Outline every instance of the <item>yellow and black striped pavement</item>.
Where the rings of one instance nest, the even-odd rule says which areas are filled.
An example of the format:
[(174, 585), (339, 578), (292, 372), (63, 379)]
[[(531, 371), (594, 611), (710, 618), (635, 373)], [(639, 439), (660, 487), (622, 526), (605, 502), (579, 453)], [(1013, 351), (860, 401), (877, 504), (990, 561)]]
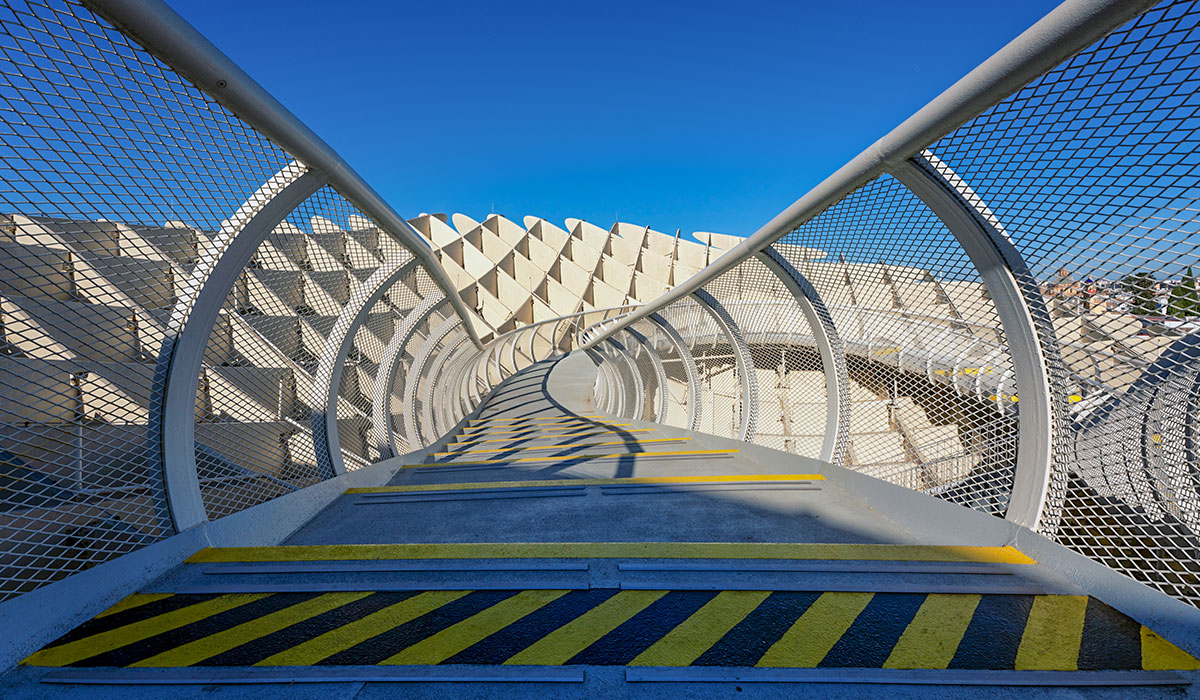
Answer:
[(1194, 670), (1200, 662), (1125, 615), (1091, 597), (1064, 595), (1007, 595), (731, 590), (630, 590), (597, 588), (580, 590), (432, 590), (203, 595), (134, 594), (26, 659), (25, 665), (64, 667), (267, 667), (467, 664), (471, 665), (828, 668), (1004, 670)]

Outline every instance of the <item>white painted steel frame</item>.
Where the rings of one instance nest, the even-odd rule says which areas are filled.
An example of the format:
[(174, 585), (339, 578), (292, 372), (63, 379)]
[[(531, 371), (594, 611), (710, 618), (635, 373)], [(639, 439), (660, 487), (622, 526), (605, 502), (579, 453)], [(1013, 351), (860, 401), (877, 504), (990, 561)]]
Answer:
[(1037, 281), (995, 215), (975, 192), (943, 162), (927, 150), (915, 158), (890, 167), (891, 174), (926, 204), (954, 236), (967, 254), (986, 286), (1004, 331), (1013, 365), (1016, 393), (1019, 397), (1016, 469), (1006, 518), (1034, 530), (1041, 523), (1051, 480), (1056, 421), (1047, 358), (1059, 356), (1053, 326)]
[(702, 417), (702, 403), (700, 399), (700, 380), (699, 371), (690, 350), (676, 329), (659, 314), (655, 313), (648, 317), (672, 342), (683, 363), (688, 389), (688, 409), (689, 413), (687, 429), (695, 431), (699, 430)]
[(448, 300), (440, 291), (436, 291), (408, 312), (394, 332), (383, 354), (377, 371), (374, 389), (372, 417), (373, 435), (378, 449), (383, 457), (394, 456), (398, 454), (391, 417), (390, 399), (394, 380), (400, 358), (416, 330), (426, 319)]
[(768, 246), (755, 257), (780, 280), (795, 299), (809, 325), (821, 359), (826, 389), (826, 424), (822, 446), (819, 456), (819, 460), (843, 464), (849, 443), (850, 419), (850, 392), (845, 350), (839, 337), (831, 314), (814, 286), (781, 254), (774, 247)]
[(264, 184), (224, 222), (219, 232), (209, 240), (178, 296), (158, 358), (150, 394), (148, 440), (150, 471), (161, 470), (167, 505), (175, 531), (181, 532), (208, 520), (200, 489), (195, 452), (195, 404), (203, 358), (211, 332), (236, 281), (268, 234), (296, 208), (327, 183), (322, 175), (310, 170), (298, 161), (293, 161)]
[(698, 289), (692, 295), (713, 319), (724, 334), (731, 349), (739, 375), (742, 395), (741, 414), (741, 421), (736, 439), (747, 442), (752, 441), (756, 431), (758, 396), (757, 378), (754, 363), (747, 344), (737, 324), (724, 306), (706, 290)]

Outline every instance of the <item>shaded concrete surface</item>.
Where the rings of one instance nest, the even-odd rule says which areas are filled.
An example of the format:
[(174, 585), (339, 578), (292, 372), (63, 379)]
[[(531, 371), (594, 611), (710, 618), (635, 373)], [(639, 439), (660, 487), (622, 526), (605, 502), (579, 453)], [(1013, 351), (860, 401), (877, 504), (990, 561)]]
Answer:
[[(870, 507), (837, 478), (840, 471), (816, 461), (708, 435), (597, 414), (589, 399), (596, 371), (585, 355), (573, 354), (534, 365), (504, 384), (443, 449), (418, 461), (395, 460), (399, 468), (388, 486), (433, 488), (432, 498), (413, 491), (346, 493), (282, 543), (288, 545), (348, 545), (414, 543), (566, 543), (607, 542), (726, 543), (793, 543), (1002, 546), (1003, 541), (981, 541), (966, 531), (931, 540)], [(254, 685), (87, 686), (47, 685), (37, 680), (54, 669), (22, 667), (0, 679), (0, 698), (320, 698), (326, 700), (404, 697), (437, 698), (655, 698), (786, 697), (859, 698), (886, 695), (898, 698), (1073, 698), (1200, 697), (1194, 686), (1124, 687), (1031, 687), (748, 682), (734, 669), (720, 682), (628, 682), (624, 667), (586, 666), (581, 683), (496, 682), (343, 682)], [(1043, 566), (998, 563), (988, 575), (897, 571), (854, 573), (756, 571), (757, 563), (734, 559), (707, 559), (712, 571), (680, 569), (677, 560), (638, 558), (638, 565), (663, 565), (656, 579), (665, 588), (693, 586), (769, 591), (780, 585), (838, 586), (853, 583), (888, 587), (1018, 585), (1049, 594), (1083, 594), (1079, 586)], [(554, 587), (560, 579), (587, 589), (632, 585), (643, 579), (621, 566), (632, 561), (619, 558), (582, 559), (587, 571), (574, 574), (470, 571), (485, 560), (459, 560), (460, 566), (444, 571), (390, 574), (389, 581), (455, 587)], [(622, 490), (605, 483), (586, 485), (568, 497), (554, 490), (534, 497), (495, 497), (515, 492), (491, 487), (521, 481), (552, 481), (551, 489), (595, 479), (681, 478), (722, 476), (732, 482), (672, 482)], [(256, 573), (221, 580), (237, 583), (361, 583), (366, 590), (380, 576), (368, 573), (296, 575)], [(213, 564), (188, 564), (165, 575), (145, 590), (168, 592), (213, 582)], [(549, 557), (535, 563), (552, 566), (581, 560)], [(793, 474), (794, 481), (760, 482)], [(601, 454), (621, 457), (589, 460), (585, 456)], [(536, 560), (516, 559), (516, 570)]]

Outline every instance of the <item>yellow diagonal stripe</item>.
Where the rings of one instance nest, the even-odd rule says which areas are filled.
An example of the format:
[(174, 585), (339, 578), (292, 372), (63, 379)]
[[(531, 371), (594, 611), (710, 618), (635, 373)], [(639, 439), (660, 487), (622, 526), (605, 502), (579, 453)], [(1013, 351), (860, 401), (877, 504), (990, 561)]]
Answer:
[(550, 633), (504, 662), (513, 665), (561, 665), (637, 614), (664, 595), (667, 591), (628, 590), (622, 591), (563, 626)]
[(311, 665), (439, 608), (466, 595), (472, 591), (427, 591), (382, 609), (371, 614), (308, 640), (256, 663), (255, 666), (304, 666)]
[(816, 667), (844, 634), (873, 597), (873, 593), (845, 592), (824, 592), (776, 643), (772, 645), (756, 664), (760, 667)]
[(540, 462), (555, 462), (606, 459), (629, 458), (704, 456), (712, 456), (737, 453), (738, 449), (720, 449), (716, 450), (667, 451), (661, 452), (632, 452), (601, 454), (581, 454), (558, 456), (514, 458), (487, 460), (424, 463), (404, 465), (403, 469), (450, 467), (496, 464), (514, 464)]
[(410, 646), (379, 663), (383, 665), (403, 665), (438, 664), (508, 626), (565, 594), (566, 590), (525, 590)]
[(140, 641), (266, 597), (267, 594), (230, 594), (211, 599), (81, 639), (56, 647), (41, 650), (24, 660), (22, 664), (38, 666), (64, 666)]
[(1025, 628), (1015, 661), (1015, 670), (1049, 670), (1072, 671), (1076, 670), (1087, 604), (1087, 596), (1048, 595), (1035, 597)]
[(946, 669), (953, 658), (982, 596), (975, 594), (929, 594), (903, 633), (884, 664), (883, 668), (910, 669)]
[(189, 666), (249, 642), (370, 595), (370, 591), (369, 592), (329, 593), (296, 604), (200, 639), (173, 648), (130, 665), (134, 667), (176, 667)]
[(585, 542), (575, 543), (543, 542), (539, 543), (447, 543), (391, 544), (301, 545), (266, 547), (205, 548), (189, 558), (187, 563), (423, 559), (584, 558), (634, 558), (765, 559), (921, 561), (982, 562), (1029, 565), (1036, 562), (1013, 547), (936, 546), (927, 545), (777, 543), (639, 542)]
[(600, 442), (596, 443), (579, 443), (560, 445), (523, 446), (511, 448), (505, 448), (497, 447), (488, 449), (457, 451), (434, 452), (434, 456), (450, 456), (468, 454), (485, 454), (519, 449), (523, 451), (602, 447), (604, 446), (639, 445), (657, 443), (689, 441), (690, 438), (683, 437), (679, 438), (666, 438), (642, 440)]
[(360, 494), (400, 493), (473, 489), (538, 488), (549, 486), (575, 486), (641, 484), (682, 484), (705, 483), (795, 481), (825, 481), (825, 476), (818, 474), (770, 474), (766, 475), (727, 475), (672, 477), (639, 477), (596, 479), (565, 479), (495, 482), (478, 482), (447, 484), (427, 484), (403, 486), (365, 487), (349, 488), (344, 492), (349, 495)]
[(97, 615), (96, 618), (101, 618), (141, 606), (156, 601), (172, 597), (172, 593), (152, 593), (148, 594), (136, 593), (128, 596), (112, 606)]
[(770, 595), (770, 591), (723, 591), (631, 661), (629, 665), (638, 666), (688, 666), (717, 642), (756, 608)]
[(1146, 627), (1141, 626), (1141, 646), (1142, 668), (1146, 670), (1200, 670), (1200, 660), (1184, 651)]
[[(577, 437), (590, 436), (605, 432), (597, 430), (588, 430), (575, 433), (543, 435), (533, 435), (518, 437), (501, 438), (481, 440), (470, 440), (447, 443), (447, 446), (451, 446), (472, 445), (484, 443), (506, 442), (521, 443), (527, 440), (544, 439), (571, 438)], [(646, 432), (654, 432), (653, 428), (631, 429), (620, 431), (624, 434)]]

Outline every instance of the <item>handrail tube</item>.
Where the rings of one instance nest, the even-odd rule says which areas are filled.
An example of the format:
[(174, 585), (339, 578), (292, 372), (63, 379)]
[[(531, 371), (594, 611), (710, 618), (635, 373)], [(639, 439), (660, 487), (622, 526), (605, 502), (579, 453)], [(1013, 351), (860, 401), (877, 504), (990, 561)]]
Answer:
[(681, 284), (630, 313), (624, 319), (590, 338), (585, 350), (621, 329), (693, 293), (803, 224), (866, 183), (884, 174), (889, 164), (903, 162), (964, 123), (978, 115), (1137, 15), (1158, 4), (1158, 0), (1067, 0), (1065, 1), (879, 140), (859, 154), (732, 249)]
[(483, 347), (469, 313), (457, 290), (445, 272), (428, 242), (375, 191), (337, 152), (162, 0), (82, 0), (85, 6), (137, 41), (143, 48), (302, 163), (321, 174), (339, 193), (419, 258), (432, 279), (450, 300), (476, 347)]

